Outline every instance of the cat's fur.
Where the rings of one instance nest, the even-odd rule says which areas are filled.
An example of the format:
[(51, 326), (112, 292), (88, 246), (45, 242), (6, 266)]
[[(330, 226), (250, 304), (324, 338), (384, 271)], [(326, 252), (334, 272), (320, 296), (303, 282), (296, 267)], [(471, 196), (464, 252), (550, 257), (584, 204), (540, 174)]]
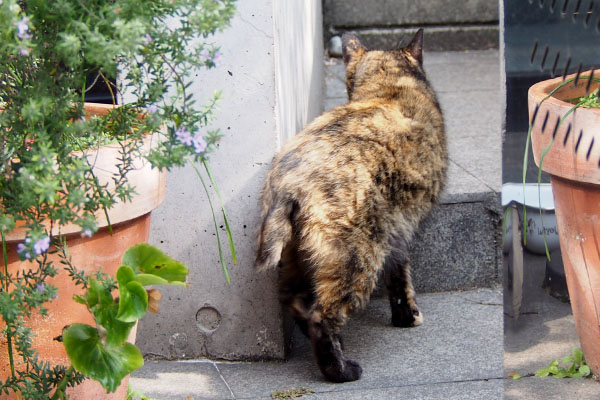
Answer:
[(422, 324), (422, 316), (417, 307), (410, 276), (407, 246), (420, 221), (427, 215), (439, 196), (444, 184), (447, 158), (443, 119), (437, 99), (426, 79), (422, 66), (422, 29), (407, 47), (393, 51), (368, 51), (354, 35), (344, 35), (343, 40), (349, 103), (324, 113), (286, 143), (273, 162), (262, 192), (262, 226), (260, 230), (257, 263), (259, 270), (280, 268), (280, 298), (301, 329), (311, 340), (318, 365), (328, 381), (343, 382), (359, 379), (362, 369), (357, 363), (344, 357), (338, 333), (350, 313), (365, 306), (376, 284), (378, 273), (383, 269), (391, 306), (393, 325), (405, 327)]

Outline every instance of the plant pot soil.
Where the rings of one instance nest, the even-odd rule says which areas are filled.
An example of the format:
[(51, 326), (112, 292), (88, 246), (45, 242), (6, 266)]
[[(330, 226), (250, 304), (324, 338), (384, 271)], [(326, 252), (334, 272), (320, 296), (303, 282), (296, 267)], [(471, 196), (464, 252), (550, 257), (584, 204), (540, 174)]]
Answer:
[[(569, 84), (562, 88), (540, 106), (532, 130), (532, 139), (533, 151), (536, 163), (539, 167), (541, 154), (554, 140), (542, 164), (542, 169), (550, 174), (553, 191), (560, 242), (565, 273), (575, 322), (581, 345), (586, 361), (595, 375), (600, 375), (600, 154), (600, 109), (591, 109), (579, 108), (564, 120), (558, 129), (554, 129), (557, 122), (574, 105), (563, 100), (584, 96), (587, 80), (581, 79), (577, 86)], [(531, 87), (529, 91), (529, 115), (531, 119), (537, 106), (550, 92), (562, 82), (562, 77), (541, 82)], [(592, 82), (591, 91), (600, 86), (599, 82)], [(547, 124), (543, 123), (547, 116)]]

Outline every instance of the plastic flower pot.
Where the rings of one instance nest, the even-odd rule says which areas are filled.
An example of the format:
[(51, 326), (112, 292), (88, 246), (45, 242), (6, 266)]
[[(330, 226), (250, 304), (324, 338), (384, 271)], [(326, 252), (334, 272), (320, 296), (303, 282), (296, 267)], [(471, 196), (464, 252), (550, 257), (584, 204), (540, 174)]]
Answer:
[[(135, 187), (136, 193), (130, 202), (116, 204), (108, 213), (112, 230), (111, 235), (103, 211), (97, 214), (99, 231), (91, 237), (87, 237), (76, 225), (65, 225), (60, 227), (60, 232), (66, 238), (73, 265), (89, 273), (99, 270), (114, 276), (121, 263), (121, 258), (126, 250), (132, 245), (147, 241), (150, 227), (150, 212), (163, 202), (165, 191), (166, 175), (153, 168), (146, 160), (138, 159), (134, 169), (128, 175), (128, 181)], [(75, 323), (83, 323), (95, 325), (91, 314), (85, 306), (74, 301), (72, 296), (84, 294), (81, 288), (75, 285), (61, 265), (58, 255), (49, 255), (59, 273), (55, 277), (47, 282), (58, 288), (58, 298), (47, 304), (48, 316), (44, 318), (37, 316), (31, 318), (30, 323), (35, 335), (33, 346), (37, 351), (40, 359), (54, 365), (71, 365), (62, 343), (57, 340), (65, 326)], [(94, 171), (100, 182), (110, 183), (118, 161), (120, 147), (116, 145), (109, 145), (86, 151), (89, 160), (93, 161)], [(95, 381), (87, 379), (79, 386), (67, 390), (67, 394), (73, 399), (125, 399), (127, 392), (129, 378), (125, 378), (115, 393), (107, 394), (105, 389)], [(17, 228), (6, 237), (8, 244), (8, 272), (12, 274), (29, 269), (35, 269), (38, 265), (27, 261), (19, 261), (16, 248), (24, 239), (25, 230)], [(5, 338), (0, 338), (0, 379), (5, 380), (10, 373), (8, 365), (6, 342)], [(95, 104), (86, 104), (86, 114), (106, 113), (111, 106)], [(157, 139), (148, 135), (144, 146), (149, 149)], [(9, 398), (0, 394), (0, 400)]]
[[(580, 342), (585, 358), (593, 373), (600, 375), (600, 150), (600, 108), (579, 108), (568, 116), (558, 127), (557, 123), (574, 105), (564, 100), (585, 96), (588, 79), (580, 79), (576, 87), (572, 82), (566, 85), (549, 98), (542, 102), (562, 81), (562, 77), (534, 84), (529, 90), (529, 115), (531, 121), (536, 113), (532, 131), (533, 154), (537, 165), (551, 175), (551, 180), (564, 267), (573, 313)], [(590, 91), (600, 87), (599, 82), (592, 82)], [(542, 153), (548, 149), (542, 163)], [(590, 76), (589, 72), (580, 76)], [(573, 74), (566, 79), (574, 78)]]

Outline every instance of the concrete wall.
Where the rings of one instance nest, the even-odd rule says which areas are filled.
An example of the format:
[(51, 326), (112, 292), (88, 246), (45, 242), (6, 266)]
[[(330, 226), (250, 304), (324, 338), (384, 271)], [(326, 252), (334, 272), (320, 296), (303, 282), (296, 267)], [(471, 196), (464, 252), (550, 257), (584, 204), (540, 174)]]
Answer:
[(193, 88), (201, 105), (214, 90), (222, 90), (223, 97), (212, 128), (220, 128), (224, 135), (218, 152), (211, 156), (211, 164), (230, 218), (239, 258), (238, 266), (229, 265), (232, 285), (226, 283), (220, 266), (212, 218), (207, 200), (198, 177), (190, 166), (169, 172), (166, 196), (164, 204), (154, 212), (150, 242), (190, 266), (189, 287), (164, 289), (159, 313), (146, 316), (139, 326), (137, 343), (145, 355), (171, 359), (204, 357), (230, 359), (282, 358), (284, 354), (283, 317), (278, 303), (274, 274), (259, 274), (254, 270), (255, 238), (259, 223), (259, 203), (260, 189), (272, 158), (284, 139), (292, 135), (320, 112), (322, 64), (321, 0), (245, 0), (237, 3), (237, 12), (229, 29), (214, 40), (222, 46), (217, 68), (210, 71), (201, 71)]

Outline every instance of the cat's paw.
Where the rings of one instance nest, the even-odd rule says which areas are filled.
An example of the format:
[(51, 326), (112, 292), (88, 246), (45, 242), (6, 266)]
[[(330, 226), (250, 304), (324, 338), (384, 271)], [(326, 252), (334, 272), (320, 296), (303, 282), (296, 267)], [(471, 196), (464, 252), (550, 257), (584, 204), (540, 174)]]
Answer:
[(421, 325), (423, 322), (423, 315), (418, 308), (414, 307), (397, 307), (392, 310), (392, 324), (397, 327), (413, 327)]
[[(352, 360), (345, 360), (340, 363), (338, 362), (323, 370), (324, 375), (326, 379), (332, 382), (339, 383), (354, 381), (360, 379), (362, 373), (362, 369), (358, 363)], [(340, 370), (340, 366), (342, 367)]]

